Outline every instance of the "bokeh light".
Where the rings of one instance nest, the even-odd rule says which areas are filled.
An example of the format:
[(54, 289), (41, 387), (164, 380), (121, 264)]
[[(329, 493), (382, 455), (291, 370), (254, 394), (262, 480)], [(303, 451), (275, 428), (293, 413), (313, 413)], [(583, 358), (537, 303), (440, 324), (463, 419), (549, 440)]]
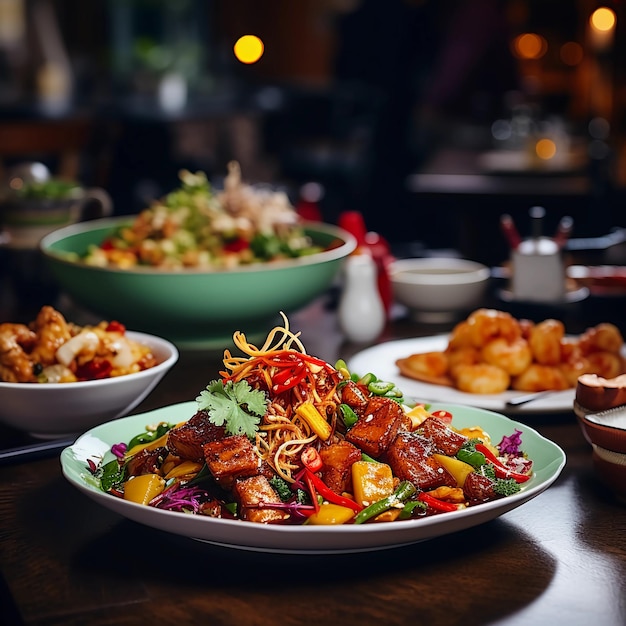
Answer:
[(593, 28), (598, 31), (609, 31), (614, 28), (616, 21), (616, 17), (614, 12), (612, 9), (605, 7), (600, 7), (593, 12), (590, 18), (590, 23)]
[(584, 55), (582, 46), (578, 43), (570, 40), (562, 45), (559, 52), (560, 58), (563, 63), (569, 66), (573, 67), (581, 63)]
[(538, 140), (535, 146), (535, 150), (538, 157), (543, 160), (548, 160), (552, 158), (556, 155), (557, 148), (554, 141), (546, 138), (541, 138), (543, 139)]
[(264, 50), (264, 45), (261, 39), (254, 35), (244, 35), (238, 39), (234, 46), (234, 53), (236, 58), (241, 62), (245, 64), (251, 64), (257, 62), (263, 54)]
[(538, 59), (545, 55), (547, 48), (547, 41), (541, 36), (534, 33), (523, 33), (515, 38), (513, 42), (513, 51), (516, 57), (523, 59)]

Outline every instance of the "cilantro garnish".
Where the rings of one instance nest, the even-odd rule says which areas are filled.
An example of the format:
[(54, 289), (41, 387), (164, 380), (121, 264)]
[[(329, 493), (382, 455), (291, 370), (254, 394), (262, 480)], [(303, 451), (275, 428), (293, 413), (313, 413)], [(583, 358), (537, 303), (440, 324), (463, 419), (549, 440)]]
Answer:
[(264, 391), (252, 389), (247, 381), (243, 380), (235, 383), (228, 381), (224, 383), (220, 380), (212, 380), (196, 399), (200, 409), (208, 412), (210, 421), (217, 426), (225, 426), (227, 432), (232, 435), (243, 434), (251, 438), (255, 437), (261, 417), (265, 414), (268, 400)]

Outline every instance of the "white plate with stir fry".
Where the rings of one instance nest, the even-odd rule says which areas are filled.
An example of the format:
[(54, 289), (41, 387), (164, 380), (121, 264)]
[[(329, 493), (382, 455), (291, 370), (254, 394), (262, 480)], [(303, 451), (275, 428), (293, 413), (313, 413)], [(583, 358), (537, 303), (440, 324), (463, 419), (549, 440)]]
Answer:
[(285, 327), (274, 328), (261, 349), (249, 343), (242, 333), (234, 333), (234, 343), (245, 355), (238, 358), (226, 350), (220, 378), (210, 382), (194, 401), (167, 407), (149, 413), (125, 418), (93, 428), (61, 453), (64, 476), (75, 486), (102, 505), (134, 521), (189, 538), (242, 549), (278, 552), (318, 553), (376, 550), (417, 542), (486, 522), (524, 503), (547, 489), (558, 477), (566, 461), (563, 450), (533, 430), (496, 413), (468, 407), (408, 405), (396, 385), (373, 377), (352, 376), (342, 361), (333, 366), (307, 353), (285, 318)]
[(65, 477), (76, 487), (99, 504), (125, 518), (164, 531), (213, 544), (248, 550), (282, 553), (335, 553), (380, 550), (423, 541), (483, 524), (516, 508), (545, 491), (559, 476), (565, 464), (565, 454), (559, 447), (529, 427), (494, 413), (475, 408), (445, 405), (453, 414), (453, 423), (461, 427), (479, 424), (495, 439), (509, 434), (517, 428), (522, 431), (524, 449), (533, 461), (533, 476), (517, 494), (454, 512), (440, 514), (421, 519), (353, 525), (272, 525), (188, 514), (146, 506), (112, 496), (102, 491), (88, 468), (88, 459), (112, 459), (111, 448), (115, 443), (131, 439), (148, 425), (164, 421), (177, 423), (188, 418), (197, 409), (195, 401), (163, 408), (146, 414), (123, 418), (97, 427), (86, 433), (62, 453), (61, 461)]

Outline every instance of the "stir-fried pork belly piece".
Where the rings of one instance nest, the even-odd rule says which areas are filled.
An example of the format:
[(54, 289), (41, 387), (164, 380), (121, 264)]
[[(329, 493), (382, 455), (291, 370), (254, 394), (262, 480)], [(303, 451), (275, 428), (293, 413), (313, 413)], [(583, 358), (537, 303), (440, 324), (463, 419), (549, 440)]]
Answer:
[(224, 426), (217, 426), (210, 422), (207, 411), (201, 410), (196, 413), (185, 423), (170, 430), (167, 439), (167, 448), (172, 454), (184, 459), (202, 463), (204, 459), (203, 445), (208, 442), (222, 439), (226, 435)]
[(448, 456), (455, 456), (463, 444), (467, 441), (467, 437), (454, 431), (448, 427), (446, 423), (436, 417), (431, 416), (424, 420), (418, 429), (424, 436), (432, 441), (436, 447), (438, 451)]
[(395, 438), (404, 421), (404, 413), (398, 402), (382, 397), (371, 397), (365, 408), (357, 412), (359, 419), (346, 434), (346, 439), (370, 456), (377, 458), (386, 451)]
[(411, 481), (418, 489), (427, 490), (440, 486), (456, 487), (456, 481), (449, 472), (442, 467), (432, 458), (433, 446), (432, 442), (416, 432), (411, 433), (402, 431), (398, 434), (386, 453), (386, 460), (391, 467), (394, 475), (398, 477), (401, 481), (406, 480)]
[(351, 470), (353, 463), (361, 460), (361, 451), (347, 441), (340, 441), (340, 442), (321, 447), (319, 452), (324, 465), (322, 472), (322, 478), (328, 487), (336, 493), (340, 494), (345, 491), (351, 491)]
[(164, 447), (159, 447), (152, 450), (144, 448), (130, 458), (126, 465), (126, 470), (129, 476), (138, 476), (144, 474), (148, 474), (159, 473), (159, 470), (168, 454), (168, 450)]
[(283, 511), (277, 509), (267, 508), (258, 508), (259, 502), (270, 503), (281, 503), (280, 499), (265, 476), (257, 475), (252, 477), (236, 480), (233, 485), (233, 493), (238, 503), (238, 514), (242, 519), (253, 522), (262, 523), (282, 522), (288, 519), (289, 515)]
[(232, 487), (234, 481), (238, 478), (254, 476), (259, 474), (261, 462), (254, 449), (253, 445), (245, 435), (231, 435), (217, 441), (208, 442), (203, 446), (204, 456), (207, 466), (216, 481), (221, 487), (228, 489)]
[(348, 405), (355, 410), (363, 409), (367, 406), (368, 400), (364, 393), (354, 381), (347, 381), (345, 385), (341, 389), (342, 402)]
[(469, 473), (463, 485), (463, 491), (467, 499), (471, 502), (484, 502), (492, 500), (498, 497), (494, 490), (493, 481), (489, 478), (476, 473)]

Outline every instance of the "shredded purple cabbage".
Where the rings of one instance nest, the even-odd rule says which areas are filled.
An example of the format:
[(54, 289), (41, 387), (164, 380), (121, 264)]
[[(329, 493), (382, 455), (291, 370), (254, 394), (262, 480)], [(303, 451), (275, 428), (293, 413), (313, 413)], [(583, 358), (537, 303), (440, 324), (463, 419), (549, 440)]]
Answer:
[(512, 435), (503, 437), (498, 447), (499, 451), (501, 455), (507, 455), (516, 456), (521, 454), (521, 449), (522, 441), (521, 437), (522, 431), (515, 429)]
[(296, 501), (280, 502), (269, 502), (259, 501), (256, 506), (258, 508), (268, 508), (284, 510), (293, 515), (304, 518), (308, 517), (315, 509), (312, 505), (302, 504)]
[(150, 502), (150, 505), (161, 509), (180, 512), (188, 510), (196, 514), (200, 511), (200, 499), (206, 495), (205, 491), (197, 487), (181, 487), (179, 482), (174, 484), (164, 491)]

